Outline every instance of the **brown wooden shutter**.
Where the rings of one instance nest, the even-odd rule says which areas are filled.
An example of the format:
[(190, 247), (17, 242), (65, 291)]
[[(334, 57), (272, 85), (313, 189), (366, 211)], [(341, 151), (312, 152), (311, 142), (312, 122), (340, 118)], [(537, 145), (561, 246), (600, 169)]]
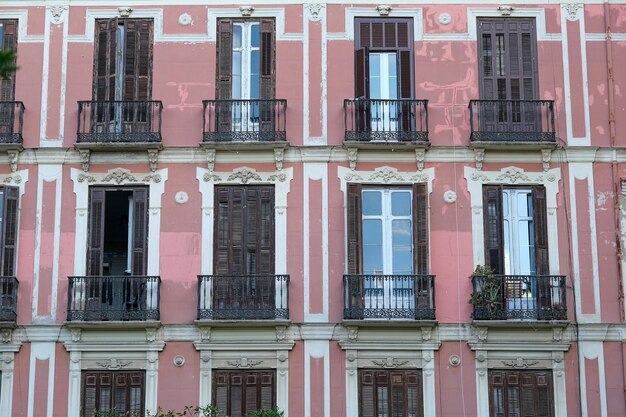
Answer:
[(260, 99), (273, 99), (275, 95), (275, 24), (273, 19), (262, 19), (260, 23), (260, 31), (261, 41), (260, 54), (261, 58), (260, 79)]
[(517, 371), (489, 370), (490, 415), (500, 415), (504, 417), (528, 416), (533, 417), (554, 417), (552, 378), (552, 374), (549, 370), (534, 371)]
[(421, 371), (387, 371), (359, 370), (359, 416), (366, 417), (374, 417), (379, 415), (398, 416), (410, 416), (421, 417), (423, 413), (423, 407), (421, 381)]
[(132, 246), (133, 250), (132, 255), (132, 275), (146, 275), (147, 242), (148, 228), (148, 188), (135, 188), (133, 191), (133, 237)]
[(4, 205), (2, 239), (2, 276), (14, 276), (17, 237), (18, 229), (17, 230), (19, 190), (17, 187), (4, 187)]
[(359, 403), (360, 413), (359, 415), (363, 417), (374, 417), (377, 415), (376, 410), (376, 397), (374, 379), (374, 371), (359, 371), (359, 396), (360, 400)]
[[(360, 48), (355, 51), (355, 98), (360, 99), (369, 99), (369, 53), (368, 48)], [(369, 130), (370, 120), (370, 104), (366, 101), (360, 101), (354, 103), (355, 107), (354, 112), (355, 116), (354, 125), (358, 131), (364, 131)]]
[(491, 268), (495, 274), (504, 274), (504, 256), (503, 223), (502, 198), (502, 187), (499, 185), (484, 185), (483, 190), (484, 231), (485, 251), (485, 265)]
[(232, 20), (228, 19), (219, 19), (217, 24), (218, 28), (217, 39), (217, 67), (216, 98), (222, 100), (226, 100), (231, 98), (232, 86), (231, 88), (232, 74)]
[(348, 261), (348, 274), (354, 275), (362, 273), (362, 221), (361, 194), (362, 188), (361, 184), (349, 183), (347, 193), (347, 213), (348, 245), (348, 251), (347, 255)]
[(84, 372), (82, 379), (83, 384), (81, 406), (81, 416), (88, 417), (93, 417), (96, 411), (103, 413), (108, 416), (109, 411), (114, 408), (121, 415), (126, 415), (135, 412), (142, 416), (145, 409), (144, 401), (145, 393), (145, 373), (141, 371), (127, 372), (116, 371), (114, 372)]
[(220, 186), (215, 189), (215, 205), (217, 209), (215, 235), (214, 270), (216, 274), (236, 274), (269, 275), (274, 274), (274, 186)]
[(429, 235), (428, 224), (428, 194), (427, 185), (423, 183), (418, 183), (413, 185), (413, 223), (414, 257), (414, 274), (429, 274), (428, 262), (429, 256), (429, 243), (428, 239)]
[(212, 403), (216, 405), (220, 411), (219, 412), (219, 417), (223, 417), (230, 414), (230, 410), (228, 409), (229, 401), (229, 396), (228, 389), (229, 385), (228, 380), (229, 376), (227, 372), (216, 370), (214, 370), (213, 373)]
[(152, 19), (128, 19), (124, 21), (125, 30), (124, 61), (124, 85), (123, 100), (150, 100), (151, 96), (152, 61), (153, 35), (153, 23)]
[(360, 48), (355, 51), (355, 98), (369, 98), (369, 52), (368, 48)]
[(276, 405), (275, 371), (233, 371), (213, 370), (213, 385), (212, 402), (218, 406), (220, 411), (218, 415), (221, 417), (227, 416), (232, 417), (244, 417), (257, 410), (262, 409), (270, 409)]
[(104, 224), (105, 202), (105, 189), (101, 188), (90, 188), (89, 216), (88, 242), (87, 263), (87, 275), (92, 276), (102, 276), (103, 246), (104, 248)]
[(532, 100), (538, 96), (536, 37), (535, 19), (519, 19), (495, 18), (495, 19), (478, 19), (479, 59), (479, 80), (482, 99), (511, 99)]
[(97, 18), (94, 48), (93, 88), (93, 100), (100, 101), (110, 101), (116, 99), (116, 95), (117, 61), (116, 57), (117, 49), (117, 33), (119, 22), (117, 18), (103, 20)]
[(549, 267), (548, 242), (547, 223), (546, 193), (544, 186), (534, 186), (532, 189), (533, 211), (535, 258), (535, 273), (538, 275), (549, 275), (550, 272)]
[[(17, 30), (18, 20), (2, 20), (2, 38), (1, 50), (6, 50), (10, 49), (17, 53), (17, 42), (18, 34)], [(14, 72), (9, 74), (8, 78), (0, 80), (0, 101), (14, 101), (15, 97), (15, 79), (16, 73)]]

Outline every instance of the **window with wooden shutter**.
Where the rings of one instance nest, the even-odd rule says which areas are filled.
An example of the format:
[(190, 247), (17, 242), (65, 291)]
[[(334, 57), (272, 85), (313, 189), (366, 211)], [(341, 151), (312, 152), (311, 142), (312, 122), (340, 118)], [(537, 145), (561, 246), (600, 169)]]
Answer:
[[(376, 99), (391, 99), (395, 98), (410, 99), (414, 97), (413, 78), (414, 71), (413, 46), (413, 20), (409, 18), (356, 18), (355, 23), (355, 96)], [(395, 68), (392, 72), (388, 72), (389, 76), (393, 76), (397, 81), (396, 91), (390, 91), (386, 97), (378, 97), (380, 90), (372, 85), (371, 76), (373, 72), (371, 67), (374, 63), (371, 55), (392, 54), (395, 61)], [(379, 85), (388, 84), (388, 80), (379, 80)], [(367, 70), (362, 70), (364, 63), (367, 63)]]
[(0, 264), (2, 268), (2, 276), (14, 276), (15, 272), (17, 234), (18, 232), (18, 212), (19, 190), (17, 187), (10, 187), (6, 186), (1, 188), (3, 202), (2, 213), (2, 245), (0, 255), (2, 258)]
[(547, 223), (547, 213), (544, 186), (522, 187), (504, 187), (500, 185), (484, 185), (483, 191), (484, 232), (485, 252), (485, 264), (491, 268), (495, 274), (520, 275), (549, 275), (549, 270)]
[(552, 372), (548, 370), (532, 371), (506, 370), (489, 370), (489, 379), (490, 416), (495, 417), (554, 417)]
[[(18, 21), (5, 19), (0, 20), (0, 50), (12, 50), (17, 53), (18, 25)], [(0, 79), (0, 101), (15, 101), (15, 72), (8, 74), (8, 78), (4, 79)]]
[(152, 19), (96, 19), (94, 58), (93, 100), (98, 101), (128, 100), (136, 101), (151, 100), (152, 77), (153, 23)]
[(405, 417), (423, 417), (422, 385), (421, 371), (414, 370), (408, 371), (392, 370), (359, 370), (359, 417), (377, 417), (382, 416)]
[(480, 18), (478, 22), (479, 54), (479, 77), (482, 99), (532, 100), (538, 97), (536, 36), (535, 19), (529, 18), (500, 18), (484, 19)]
[(214, 270), (216, 274), (229, 275), (266, 275), (274, 273), (274, 186), (218, 186), (215, 190), (215, 202), (216, 212)]
[(237, 99), (273, 99), (275, 95), (275, 60), (275, 22), (273, 18), (251, 19), (238, 19), (224, 18), (217, 21), (217, 62), (216, 98), (220, 100)]
[(217, 405), (220, 410), (218, 416), (243, 417), (254, 411), (261, 409), (270, 409), (276, 405), (275, 371), (271, 370), (249, 371), (237, 371), (213, 370), (213, 385), (212, 402)]
[[(347, 200), (347, 219), (348, 239), (347, 268), (348, 274), (429, 274), (428, 192), (426, 184), (420, 183), (413, 185), (412, 189), (402, 188), (388, 188), (364, 187), (360, 184), (350, 183), (348, 187)], [(391, 253), (393, 260), (385, 261), (382, 253)], [(401, 235), (411, 237), (407, 241), (393, 239)], [(407, 263), (404, 258), (409, 255)], [(386, 250), (387, 245), (392, 251)], [(369, 201), (368, 205), (363, 201)], [(388, 233), (383, 231), (388, 229)], [(385, 226), (390, 221), (389, 225)]]
[(114, 188), (90, 187), (89, 208), (87, 267), (87, 275), (92, 276), (111, 275), (115, 276), (130, 275), (145, 275), (147, 262), (148, 210), (148, 187)]
[(111, 410), (115, 409), (115, 415), (122, 415), (143, 416), (145, 409), (145, 373), (140, 371), (123, 372), (119, 371), (111, 372), (87, 371), (82, 373), (81, 417), (94, 417), (98, 411), (102, 415), (108, 415)]

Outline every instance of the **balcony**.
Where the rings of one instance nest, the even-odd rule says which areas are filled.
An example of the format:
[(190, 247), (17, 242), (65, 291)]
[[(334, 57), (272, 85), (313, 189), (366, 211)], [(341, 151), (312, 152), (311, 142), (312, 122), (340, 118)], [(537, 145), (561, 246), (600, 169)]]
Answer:
[(435, 290), (434, 286), (435, 276), (431, 275), (344, 275), (344, 320), (392, 319), (421, 320), (435, 320)]
[(474, 275), (472, 279), (473, 291), (470, 302), (474, 306), (473, 315), (473, 320), (511, 320), (540, 321), (567, 320), (565, 276), (557, 275)]
[(23, 141), (22, 130), (23, 132), (23, 115), (25, 108), (21, 101), (0, 101), (0, 148), (21, 148)]
[(231, 100), (203, 100), (203, 143), (212, 145), (223, 144), (273, 145), (286, 146), (286, 115), (287, 101), (282, 99), (255, 99), (251, 100), (239, 99)]
[(348, 99), (344, 100), (345, 141), (352, 145), (367, 144), (399, 144), (428, 146), (428, 100), (398, 99), (393, 100), (377, 99), (360, 99)]
[(74, 276), (69, 278), (68, 301), (67, 320), (71, 322), (110, 321), (155, 321), (160, 319), (159, 305), (160, 301), (160, 277), (156, 276)]
[(10, 277), (4, 276), (0, 278), (0, 324), (15, 324), (17, 316), (16, 310), (17, 306), (17, 297), (18, 281), (16, 277)]
[(140, 148), (159, 147), (161, 142), (161, 129), (162, 101), (78, 101), (78, 115), (77, 148), (105, 148), (109, 147)]
[(289, 275), (200, 275), (198, 279), (198, 320), (289, 320), (288, 301), (288, 293)]
[(483, 145), (543, 145), (543, 147), (554, 147), (556, 143), (555, 132), (554, 101), (550, 100), (470, 100), (469, 104), (471, 133), (470, 138), (472, 143)]

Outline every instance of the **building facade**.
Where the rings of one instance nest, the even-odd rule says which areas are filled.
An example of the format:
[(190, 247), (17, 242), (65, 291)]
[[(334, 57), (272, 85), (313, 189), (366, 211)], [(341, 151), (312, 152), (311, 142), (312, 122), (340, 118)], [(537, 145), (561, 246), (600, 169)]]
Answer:
[(626, 225), (626, 96), (626, 3), (621, 1), (541, 2), (467, 4), (455, 1), (422, 3), (296, 2), (229, 4), (192, 0), (7, 0), (0, 2), (0, 49), (16, 49), (18, 71), (0, 84), (0, 334), (0, 417), (93, 417), (96, 410), (135, 413), (216, 403), (222, 416), (237, 417), (276, 406), (290, 417), (549, 417), (626, 415), (625, 235)]

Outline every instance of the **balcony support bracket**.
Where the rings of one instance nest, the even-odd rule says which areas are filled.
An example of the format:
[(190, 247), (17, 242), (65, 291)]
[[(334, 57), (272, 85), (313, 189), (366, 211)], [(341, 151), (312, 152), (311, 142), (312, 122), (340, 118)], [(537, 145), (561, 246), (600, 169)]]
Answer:
[(350, 168), (352, 171), (356, 170), (356, 166), (358, 157), (358, 148), (348, 148), (348, 157)]
[(14, 173), (17, 171), (17, 164), (18, 160), (19, 150), (9, 150), (7, 152), (8, 154), (8, 158), (11, 172)]
[(150, 165), (150, 169), (152, 173), (156, 172), (157, 168), (158, 160), (158, 149), (149, 149), (147, 150), (148, 156), (148, 161)]
[(541, 149), (543, 168), (544, 172), (547, 172), (550, 168), (552, 149), (547, 148), (549, 149)]
[(284, 148), (275, 148), (274, 151), (274, 156), (276, 168), (277, 171), (282, 171), (283, 169), (284, 155)]
[(481, 172), (483, 164), (484, 159), (485, 149), (481, 148), (474, 148), (475, 165), (477, 170)]
[(78, 149), (79, 155), (80, 155), (80, 159), (82, 166), (82, 168), (84, 172), (88, 172), (89, 171), (90, 163), (90, 150), (88, 149)]
[(417, 167), (418, 171), (422, 172), (424, 168), (425, 161), (425, 157), (426, 149), (424, 148), (417, 148), (416, 147), (415, 152)]
[(214, 171), (216, 154), (216, 149), (206, 148), (205, 147), (206, 157), (207, 167), (210, 173)]
[(1, 342), (5, 344), (10, 343), (12, 339), (12, 337), (13, 329), (9, 328), (5, 328), (1, 330)]

